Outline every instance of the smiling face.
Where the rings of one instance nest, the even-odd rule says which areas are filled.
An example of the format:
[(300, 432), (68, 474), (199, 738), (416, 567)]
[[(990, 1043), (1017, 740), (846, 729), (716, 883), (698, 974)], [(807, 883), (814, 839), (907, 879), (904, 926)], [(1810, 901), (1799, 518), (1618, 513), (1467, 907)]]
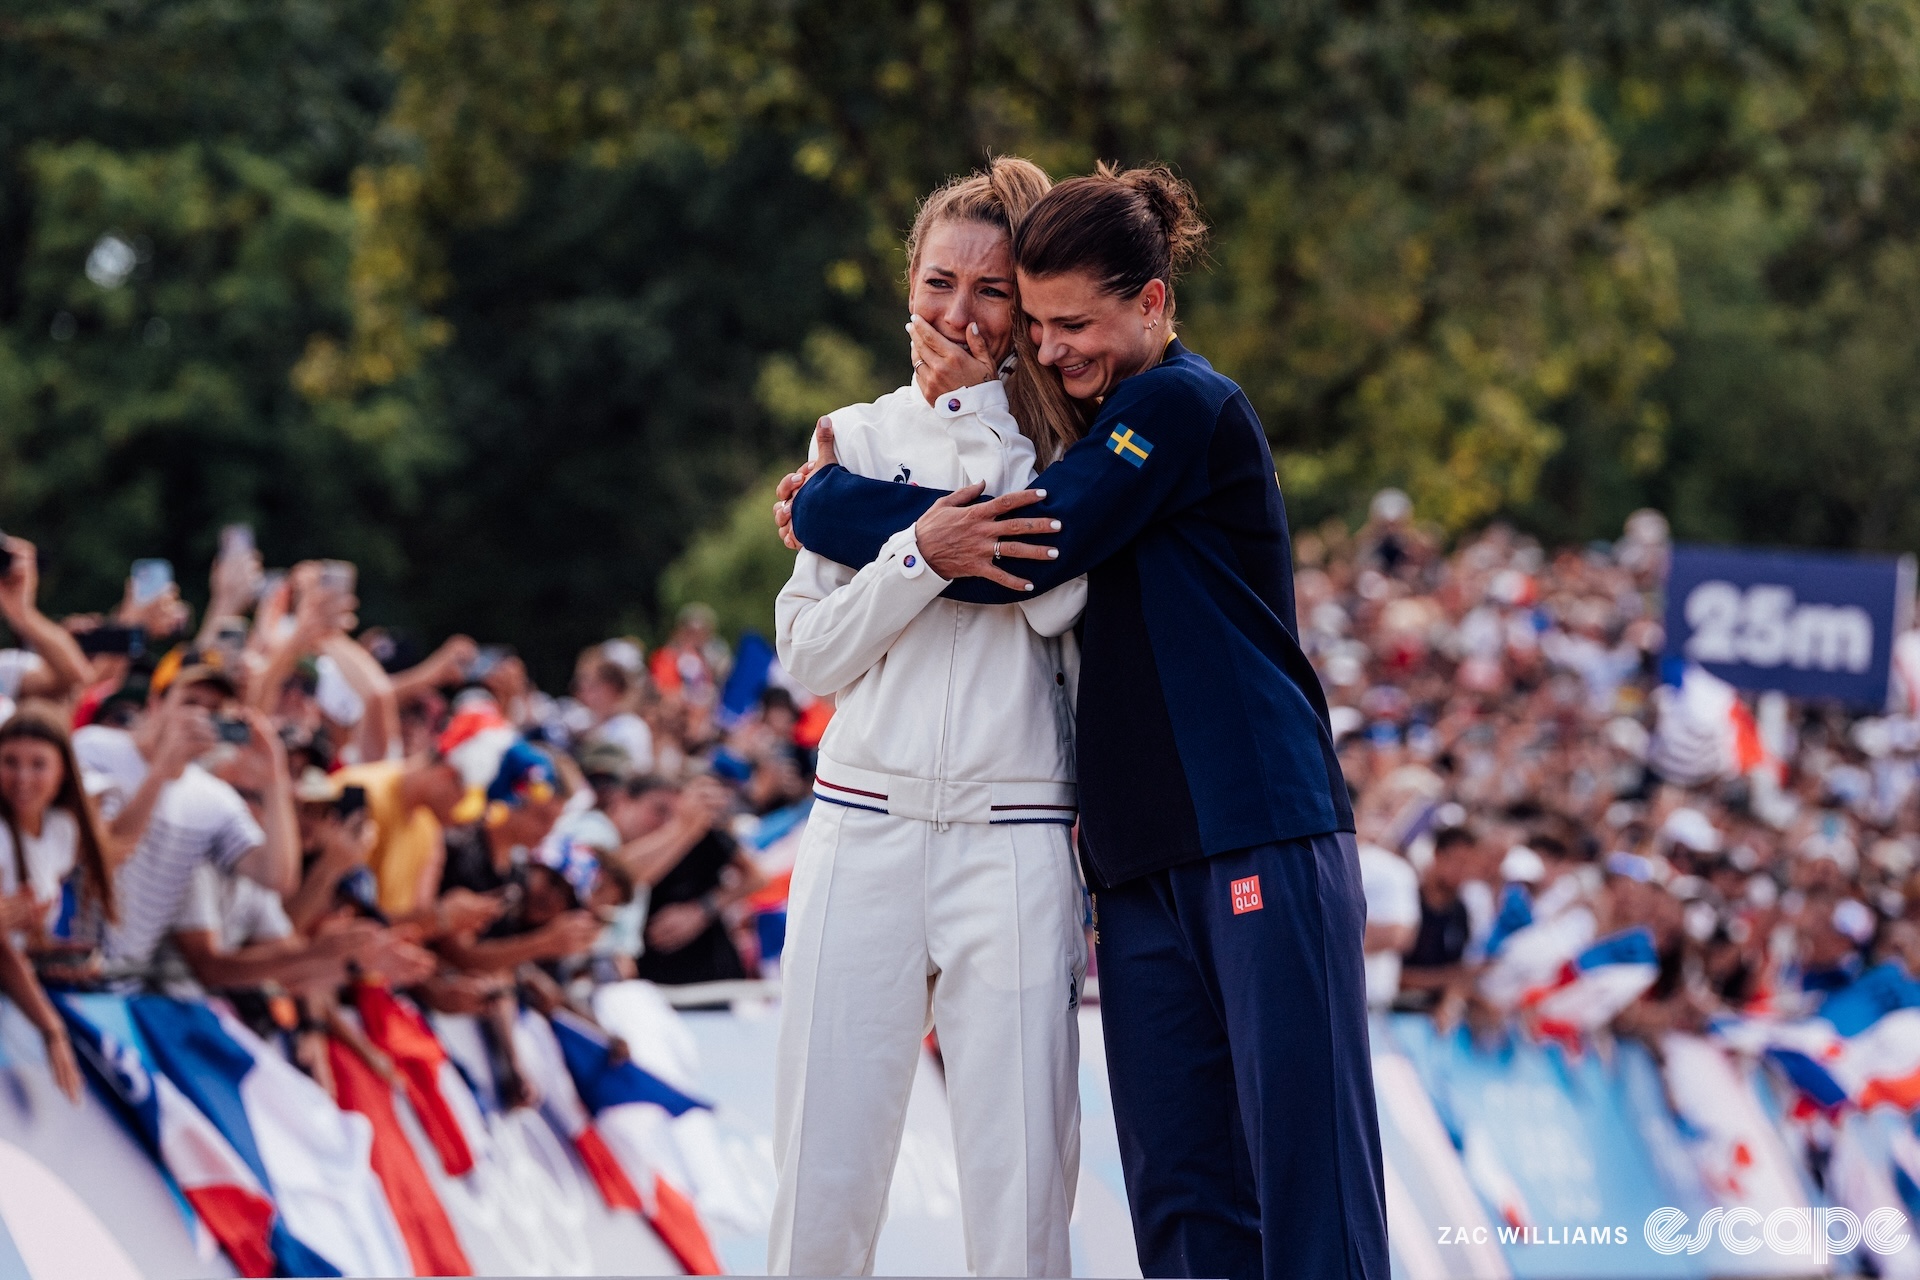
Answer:
[(1079, 401), (1103, 398), (1121, 381), (1149, 367), (1165, 345), (1167, 288), (1163, 281), (1152, 280), (1131, 299), (1105, 292), (1090, 274), (1076, 271), (1047, 276), (1019, 275), (1020, 294), (1040, 363), (1057, 369), (1068, 394)]
[(909, 308), (953, 342), (965, 347), (968, 324), (976, 324), (996, 365), (1012, 351), (1016, 289), (1009, 236), (996, 226), (968, 219), (942, 221), (928, 228), (921, 240), (910, 287)]

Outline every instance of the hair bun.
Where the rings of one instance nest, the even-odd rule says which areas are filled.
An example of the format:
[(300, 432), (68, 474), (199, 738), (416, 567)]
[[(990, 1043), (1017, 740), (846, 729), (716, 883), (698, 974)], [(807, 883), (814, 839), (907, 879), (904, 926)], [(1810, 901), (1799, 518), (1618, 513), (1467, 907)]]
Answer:
[(1160, 224), (1166, 238), (1171, 268), (1177, 276), (1201, 254), (1209, 229), (1199, 212), (1198, 200), (1191, 185), (1163, 164), (1131, 169), (1117, 169), (1103, 162), (1097, 171), (1141, 195)]

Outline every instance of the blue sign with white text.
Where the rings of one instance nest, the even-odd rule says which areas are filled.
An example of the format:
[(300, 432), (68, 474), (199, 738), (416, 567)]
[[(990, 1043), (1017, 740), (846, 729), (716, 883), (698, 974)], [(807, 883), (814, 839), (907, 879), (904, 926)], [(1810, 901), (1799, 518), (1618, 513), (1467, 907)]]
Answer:
[(1798, 698), (1831, 700), (1876, 711), (1887, 706), (1893, 639), (1908, 623), (1915, 576), (1912, 557), (1750, 550), (1683, 545), (1674, 547), (1667, 589), (1665, 656), (1696, 662), (1736, 687), (1779, 691)]

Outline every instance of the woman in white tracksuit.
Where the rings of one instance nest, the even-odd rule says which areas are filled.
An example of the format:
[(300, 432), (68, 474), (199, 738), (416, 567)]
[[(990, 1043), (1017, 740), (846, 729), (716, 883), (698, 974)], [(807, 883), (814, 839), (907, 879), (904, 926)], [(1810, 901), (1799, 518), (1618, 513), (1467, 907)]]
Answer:
[[(1068, 1227), (1079, 1161), (1077, 1006), (1085, 967), (1082, 892), (1069, 834), (1076, 814), (1072, 733), (1077, 651), (1070, 630), (1085, 603), (1084, 579), (1018, 605), (980, 607), (939, 600), (945, 582), (924, 568), (910, 527), (859, 573), (802, 550), (777, 606), (779, 659), (801, 684), (838, 702), (820, 751), (813, 809), (793, 876), (776, 1081), (775, 1156), (780, 1178), (770, 1238), (769, 1272), (819, 1276), (870, 1274), (921, 1042), (930, 1024), (939, 1030), (952, 1117), (969, 1266), (979, 1276), (1069, 1275)], [(830, 415), (839, 463), (859, 475), (958, 489), (980, 481), (991, 496), (1023, 489), (1033, 477), (1037, 450), (1013, 419), (1006, 384), (990, 375), (956, 391), (942, 388), (954, 334), (961, 334), (984, 376), (1012, 349), (1014, 315), (1009, 222), (1047, 190), (1046, 177), (1026, 162), (1006, 159), (929, 197), (915, 225), (910, 256), (916, 359), (916, 383)], [(1048, 398), (1032, 364), (1011, 374), (1023, 415), (1065, 431)], [(1028, 421), (1050, 453), (1065, 443)]]

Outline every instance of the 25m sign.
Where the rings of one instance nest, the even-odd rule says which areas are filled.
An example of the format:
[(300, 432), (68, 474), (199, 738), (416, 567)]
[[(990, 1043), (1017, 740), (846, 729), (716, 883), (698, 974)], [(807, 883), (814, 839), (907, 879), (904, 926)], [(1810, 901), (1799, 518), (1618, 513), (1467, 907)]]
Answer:
[(1693, 546), (1676, 546), (1667, 586), (1666, 656), (1696, 662), (1738, 687), (1779, 691), (1802, 698), (1837, 701), (1869, 710), (1886, 706), (1893, 638), (1909, 625), (1914, 585), (1914, 558), (1755, 551)]

